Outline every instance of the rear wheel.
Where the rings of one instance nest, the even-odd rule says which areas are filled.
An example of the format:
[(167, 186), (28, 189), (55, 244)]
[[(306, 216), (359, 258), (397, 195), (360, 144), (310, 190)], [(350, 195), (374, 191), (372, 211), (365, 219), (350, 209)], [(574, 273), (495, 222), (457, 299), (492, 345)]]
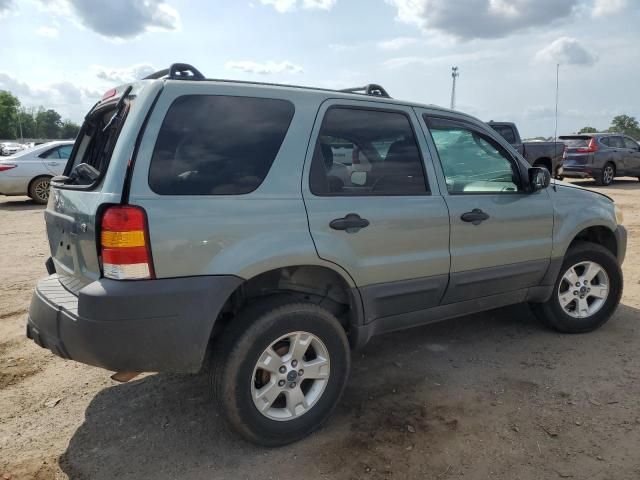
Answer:
[(37, 204), (47, 204), (49, 196), (50, 181), (50, 177), (46, 176), (40, 176), (32, 180), (29, 186), (28, 193), (29, 197)]
[(330, 312), (314, 304), (288, 302), (285, 297), (261, 301), (243, 310), (214, 345), (211, 371), (215, 396), (222, 415), (234, 429), (249, 441), (267, 446), (279, 446), (301, 439), (320, 427), (332, 413), (344, 390), (350, 367), (350, 351), (344, 329)]
[(609, 162), (604, 166), (602, 171), (596, 180), (599, 185), (607, 186), (611, 184), (615, 176), (615, 167), (613, 163)]
[(622, 294), (623, 280), (621, 269), (614, 255), (608, 250), (600, 245), (588, 242), (581, 242), (568, 251), (555, 284), (553, 293), (547, 302), (533, 305), (534, 311), (540, 320), (549, 326), (563, 333), (583, 333), (597, 329), (609, 319), (618, 305)]

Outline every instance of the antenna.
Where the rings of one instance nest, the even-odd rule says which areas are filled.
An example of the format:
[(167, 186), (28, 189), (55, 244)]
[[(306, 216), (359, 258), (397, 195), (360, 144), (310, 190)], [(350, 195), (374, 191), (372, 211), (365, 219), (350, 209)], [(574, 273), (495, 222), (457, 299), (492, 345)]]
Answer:
[(456, 84), (456, 80), (458, 76), (459, 78), (459, 70), (457, 66), (453, 66), (451, 75), (452, 77), (452, 86), (451, 99), (451, 103), (450, 107), (452, 110), (455, 109), (455, 104)]
[(555, 109), (555, 122), (554, 141), (557, 142), (558, 120), (558, 110), (559, 88), (559, 71), (560, 65), (558, 62), (557, 66), (556, 77), (556, 88)]

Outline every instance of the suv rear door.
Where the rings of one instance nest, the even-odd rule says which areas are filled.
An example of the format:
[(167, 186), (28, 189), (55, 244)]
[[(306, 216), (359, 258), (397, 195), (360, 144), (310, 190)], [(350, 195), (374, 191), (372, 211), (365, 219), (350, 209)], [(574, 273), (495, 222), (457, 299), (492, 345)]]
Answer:
[(547, 191), (543, 190), (531, 194), (524, 191), (521, 176), (527, 169), (498, 141), (498, 137), (487, 129), (463, 118), (442, 117), (440, 112), (431, 112), (426, 109), (416, 109), (421, 113), (430, 144), (439, 159), (436, 163), (442, 189), (450, 214), (451, 234), (450, 238), (451, 268), (450, 283), (442, 303), (451, 303), (508, 292), (524, 296), (525, 289), (539, 284), (549, 266), (552, 247), (553, 219), (553, 207)]
[[(439, 191), (431, 161), (427, 153), (424, 137), (415, 133), (419, 128), (413, 110), (408, 107), (372, 101), (328, 100), (320, 106), (307, 154), (302, 189), (312, 235), (319, 257), (344, 267), (362, 292), (367, 320), (422, 310), (439, 304), (448, 280), (449, 268), (449, 221), (447, 208)], [(364, 156), (371, 168), (363, 169), (358, 165), (346, 165), (349, 170), (347, 177), (335, 175), (336, 153), (346, 146)]]
[[(121, 203), (128, 161), (132, 157), (135, 140), (148, 110), (161, 86), (160, 81), (145, 89), (148, 81), (137, 83), (129, 93), (118, 118), (114, 118), (115, 108), (120, 97), (127, 92), (128, 85), (110, 91), (112, 95), (96, 106), (87, 117), (78, 136), (64, 173), (70, 180), (63, 182), (51, 182), (50, 197), (45, 214), (47, 234), (54, 266), (60, 282), (73, 294), (101, 276), (101, 267), (97, 244), (100, 214), (104, 205)], [(83, 167), (77, 168), (81, 164), (85, 164), (85, 172), (92, 172), (90, 176), (80, 173)]]

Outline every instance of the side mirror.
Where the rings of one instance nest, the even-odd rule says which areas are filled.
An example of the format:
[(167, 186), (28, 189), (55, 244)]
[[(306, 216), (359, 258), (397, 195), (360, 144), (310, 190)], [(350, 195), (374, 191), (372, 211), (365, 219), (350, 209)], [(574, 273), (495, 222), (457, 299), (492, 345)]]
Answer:
[(367, 180), (367, 172), (363, 171), (353, 171), (351, 174), (350, 179), (352, 184), (354, 185), (363, 186), (366, 184)]
[(528, 169), (530, 189), (531, 192), (535, 192), (546, 188), (550, 185), (551, 177), (550, 172), (546, 168), (536, 167), (532, 167)]

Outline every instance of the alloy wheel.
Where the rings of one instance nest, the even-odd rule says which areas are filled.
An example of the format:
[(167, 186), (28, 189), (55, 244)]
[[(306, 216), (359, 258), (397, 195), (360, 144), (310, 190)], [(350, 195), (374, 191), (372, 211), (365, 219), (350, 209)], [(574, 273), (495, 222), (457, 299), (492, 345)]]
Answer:
[(297, 331), (285, 335), (272, 342), (260, 356), (254, 369), (251, 381), (251, 395), (255, 406), (261, 414), (272, 420), (285, 421), (296, 419), (310, 410), (320, 399), (328, 383), (330, 372), (330, 360), (327, 348), (318, 337), (308, 332)]
[(575, 318), (586, 318), (591, 316), (600, 310), (607, 300), (609, 293), (609, 279), (607, 274), (603, 267), (595, 262), (589, 261), (585, 261), (574, 265), (566, 271), (561, 280), (557, 292), (559, 303), (564, 312), (568, 315)]

